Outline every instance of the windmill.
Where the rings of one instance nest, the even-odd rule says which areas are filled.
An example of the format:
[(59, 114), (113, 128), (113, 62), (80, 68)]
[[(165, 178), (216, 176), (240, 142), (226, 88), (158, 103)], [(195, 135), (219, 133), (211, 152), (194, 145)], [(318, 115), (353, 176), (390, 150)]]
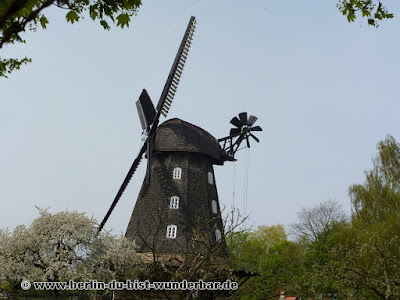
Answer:
[(246, 139), (246, 146), (250, 147), (249, 137), (259, 142), (252, 132), (263, 130), (258, 126), (253, 126), (257, 118), (244, 112), (233, 118), (230, 123), (236, 127), (231, 129), (229, 136), (217, 140), (209, 133), (199, 127), (179, 119), (171, 119), (159, 125), (160, 115), (166, 116), (173, 100), (190, 46), (196, 22), (195, 18), (191, 17), (172, 67), (156, 108), (154, 106), (146, 90), (143, 90), (136, 104), (145, 138), (143, 145), (140, 150), (102, 222), (99, 227), (99, 232), (102, 229), (133, 175), (145, 153), (147, 160), (147, 166), (146, 175), (132, 214), (126, 233), (127, 237), (134, 239), (138, 247), (138, 252), (147, 253), (158, 253), (163, 255), (176, 254), (185, 251), (191, 253), (197, 253), (201, 252), (196, 232), (202, 232), (208, 234), (207, 241), (209, 245), (220, 245), (219, 256), (227, 256), (225, 239), (214, 173), (213, 165), (223, 165), (225, 161), (231, 161), (235, 160), (234, 156), (242, 142)]

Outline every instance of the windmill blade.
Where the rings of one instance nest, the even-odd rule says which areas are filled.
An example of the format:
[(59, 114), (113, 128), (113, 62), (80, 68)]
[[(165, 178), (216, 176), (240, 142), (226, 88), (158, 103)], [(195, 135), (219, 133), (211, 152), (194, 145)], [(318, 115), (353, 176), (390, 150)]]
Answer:
[(156, 108), (156, 112), (154, 117), (151, 122), (147, 128), (151, 127), (148, 131), (148, 152), (147, 150), (148, 167), (146, 173), (146, 184), (150, 184), (151, 170), (150, 166), (151, 164), (152, 148), (151, 146), (153, 142), (156, 132), (161, 114), (166, 117), (171, 105), (179, 83), (180, 77), (182, 73), (183, 69), (189, 50), (195, 27), (196, 22), (195, 17), (192, 16), (187, 27), (181, 43), (167, 79), (162, 92), (158, 103)]
[(250, 135), (255, 141), (259, 143), (259, 139), (251, 133), (250, 134)]
[(252, 127), (251, 126), (250, 131), (262, 131), (262, 128), (259, 126), (254, 126), (256, 127)]
[(258, 118), (254, 116), (250, 115), (248, 121), (248, 126), (252, 126), (256, 121)]
[(138, 111), (139, 117), (142, 127), (142, 129), (145, 129), (149, 128), (153, 121), (156, 114), (156, 112), (153, 104), (145, 88), (143, 90), (139, 98), (136, 102), (136, 106)]
[(126, 188), (129, 182), (136, 170), (147, 148), (147, 143), (145, 142), (140, 151), (138, 155), (134, 161), (125, 178), (107, 213), (101, 223), (98, 229), (98, 234), (101, 231), (111, 214), (122, 195)]
[(230, 136), (236, 135), (237, 134), (241, 132), (241, 129), (239, 128), (232, 128), (230, 131)]
[(242, 124), (240, 120), (236, 117), (235, 117), (231, 119), (230, 123), (235, 126), (239, 128), (243, 127), (242, 126)]
[(170, 71), (169, 75), (165, 84), (157, 106), (157, 114), (154, 120), (153, 124), (158, 125), (160, 114), (162, 114), (165, 118), (169, 110), (175, 94), (184, 66), (190, 47), (196, 23), (195, 17), (192, 16), (189, 22), (176, 56)]
[(242, 124), (243, 125), (247, 125), (247, 120), (248, 122), (247, 117), (247, 112), (241, 112), (243, 113), (239, 113), (239, 117)]

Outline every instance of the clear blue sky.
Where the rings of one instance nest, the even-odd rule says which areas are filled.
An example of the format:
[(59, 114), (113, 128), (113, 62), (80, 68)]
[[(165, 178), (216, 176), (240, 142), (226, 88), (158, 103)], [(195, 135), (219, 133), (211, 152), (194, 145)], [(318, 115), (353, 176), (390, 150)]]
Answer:
[[(230, 208), (235, 190), (235, 205), (244, 211), (244, 199), (247, 194), (247, 211), (255, 225), (289, 224), (295, 221), (298, 210), (334, 198), (350, 213), (350, 202), (347, 191), (350, 184), (364, 182), (364, 170), (371, 168), (377, 142), (390, 133), (400, 142), (399, 110), (400, 66), (399, 19), (383, 22), (378, 29), (368, 27), (363, 19), (349, 24), (336, 8), (335, 1), (252, 1), (247, 3), (236, 1), (159, 1), (145, 1), (129, 28), (106, 31), (88, 18), (74, 25), (66, 23), (63, 10), (47, 9), (50, 22), (48, 29), (26, 34), (27, 44), (1, 49), (2, 56), (31, 56), (33, 63), (4, 79), (0, 79), (0, 195), (1, 203), (0, 228), (13, 228), (19, 224), (28, 224), (38, 216), (35, 206), (51, 207), (51, 211), (70, 209), (82, 212), (101, 220), (108, 208), (141, 145), (141, 128), (134, 103), (144, 87), (157, 102), (190, 15), (196, 16), (198, 25), (184, 73), (168, 118), (178, 117), (203, 128), (218, 138), (228, 134), (232, 117), (243, 111), (256, 115), (264, 131), (258, 134), (261, 141), (249, 150), (248, 190), (245, 194), (245, 149), (238, 153), (238, 162), (215, 167), (220, 202)], [(145, 171), (143, 162), (107, 225), (116, 232), (125, 232)], [(387, 5), (400, 16), (400, 3), (388, 0)]]

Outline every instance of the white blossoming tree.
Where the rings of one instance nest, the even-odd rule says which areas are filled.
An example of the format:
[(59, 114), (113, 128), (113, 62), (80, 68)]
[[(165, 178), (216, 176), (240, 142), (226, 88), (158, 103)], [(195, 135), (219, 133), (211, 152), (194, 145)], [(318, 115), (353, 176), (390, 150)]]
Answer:
[(102, 233), (97, 236), (97, 225), (95, 220), (86, 216), (82, 213), (66, 211), (52, 214), (46, 209), (39, 209), (40, 216), (28, 227), (22, 225), (16, 227), (11, 233), (7, 230), (0, 230), (0, 282), (3, 288), (10, 289), (18, 289), (21, 280), (27, 279), (33, 281), (67, 281), (72, 279), (76, 281), (87, 281), (93, 279), (104, 281), (115, 279), (131, 278), (140, 265), (140, 260), (136, 255), (134, 242), (127, 240), (124, 236), (116, 237), (107, 232)]

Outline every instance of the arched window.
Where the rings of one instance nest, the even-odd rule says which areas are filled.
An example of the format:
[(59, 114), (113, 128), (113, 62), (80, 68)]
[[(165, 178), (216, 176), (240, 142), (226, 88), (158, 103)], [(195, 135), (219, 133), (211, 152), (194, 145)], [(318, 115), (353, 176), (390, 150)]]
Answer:
[(172, 209), (178, 209), (179, 207), (179, 197), (177, 196), (172, 196), (170, 199), (170, 204), (169, 208)]
[(211, 209), (213, 214), (217, 214), (217, 202), (214, 200), (212, 200), (211, 203)]
[(221, 240), (221, 231), (218, 229), (216, 229), (215, 232), (215, 238), (217, 242), (220, 242)]
[(213, 179), (213, 174), (210, 172), (208, 172), (208, 182), (209, 184), (213, 184), (214, 180)]
[(177, 226), (175, 225), (168, 225), (167, 228), (166, 237), (169, 238), (176, 238), (177, 230)]
[(182, 171), (182, 169), (178, 167), (175, 167), (173, 171), (173, 179), (181, 179)]

